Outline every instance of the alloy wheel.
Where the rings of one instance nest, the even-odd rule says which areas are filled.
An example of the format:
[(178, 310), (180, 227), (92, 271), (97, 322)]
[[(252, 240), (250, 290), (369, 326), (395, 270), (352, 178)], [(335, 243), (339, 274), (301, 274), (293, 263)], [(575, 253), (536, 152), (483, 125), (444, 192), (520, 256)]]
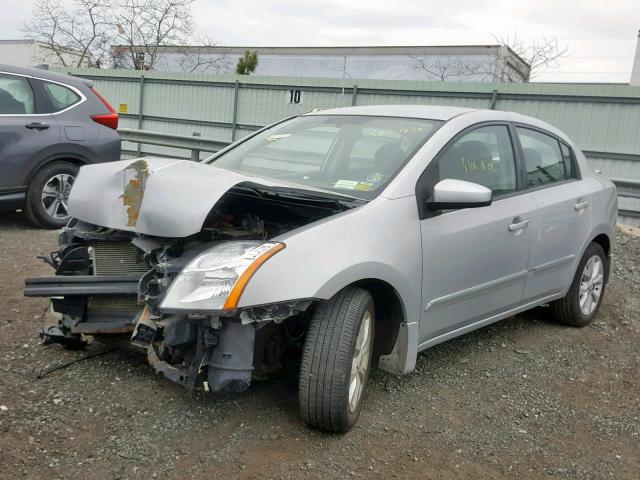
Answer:
[(363, 393), (368, 371), (372, 339), (372, 331), (371, 327), (372, 317), (371, 312), (367, 310), (364, 314), (360, 324), (353, 357), (350, 377), (349, 390), (349, 411), (353, 413), (356, 411)]
[(57, 174), (46, 181), (44, 185), (41, 198), (44, 211), (52, 218), (59, 220), (63, 220), (69, 216), (68, 209), (68, 200), (70, 191), (75, 179), (74, 175), (66, 174)]
[(604, 280), (604, 268), (602, 260), (597, 254), (588, 259), (586, 263), (581, 276), (579, 292), (579, 300), (580, 308), (583, 314), (588, 316), (595, 310), (601, 297)]

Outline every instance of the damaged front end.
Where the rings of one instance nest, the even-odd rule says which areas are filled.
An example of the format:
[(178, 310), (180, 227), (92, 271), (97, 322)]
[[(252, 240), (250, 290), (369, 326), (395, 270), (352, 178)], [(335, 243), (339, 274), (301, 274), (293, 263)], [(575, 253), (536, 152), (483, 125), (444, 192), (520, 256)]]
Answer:
[[(353, 207), (346, 202), (245, 183), (237, 184), (221, 195), (204, 219), (199, 232), (183, 237), (158, 236), (129, 229), (113, 228), (75, 219), (59, 234), (59, 250), (45, 259), (55, 270), (55, 277), (26, 279), (25, 296), (51, 297), (50, 320), (42, 332), (45, 341), (63, 344), (71, 348), (83, 347), (85, 335), (89, 335), (102, 342), (125, 344), (146, 353), (147, 359), (157, 372), (190, 389), (199, 388), (215, 392), (238, 392), (246, 389), (252, 380), (279, 370), (286, 355), (300, 351), (309, 313), (313, 306), (313, 299), (293, 299), (286, 302), (239, 308), (238, 301), (251, 277), (262, 263), (285, 248), (285, 244), (271, 239), (283, 233)], [(136, 225), (141, 200), (134, 201), (127, 195), (127, 222)]]

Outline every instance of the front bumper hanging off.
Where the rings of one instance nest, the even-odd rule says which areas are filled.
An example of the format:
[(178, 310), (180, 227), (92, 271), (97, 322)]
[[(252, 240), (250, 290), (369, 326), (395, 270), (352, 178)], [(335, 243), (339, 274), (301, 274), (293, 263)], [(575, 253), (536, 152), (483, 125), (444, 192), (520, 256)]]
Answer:
[(51, 310), (50, 321), (45, 325), (42, 335), (47, 342), (58, 343), (78, 347), (83, 345), (82, 335), (95, 335), (99, 338), (114, 337), (128, 340), (133, 347), (146, 352), (147, 359), (157, 372), (189, 389), (200, 388), (214, 392), (237, 392), (245, 390), (251, 382), (256, 326), (251, 323), (245, 324), (236, 318), (221, 319), (217, 316), (201, 315), (172, 315), (162, 318), (154, 316), (147, 306), (140, 304), (136, 312), (127, 314), (93, 314), (87, 307), (87, 298), (98, 296), (109, 298), (113, 296), (129, 296), (137, 302), (139, 276), (109, 276), (77, 275), (26, 279), (24, 296), (35, 297), (51, 297)]

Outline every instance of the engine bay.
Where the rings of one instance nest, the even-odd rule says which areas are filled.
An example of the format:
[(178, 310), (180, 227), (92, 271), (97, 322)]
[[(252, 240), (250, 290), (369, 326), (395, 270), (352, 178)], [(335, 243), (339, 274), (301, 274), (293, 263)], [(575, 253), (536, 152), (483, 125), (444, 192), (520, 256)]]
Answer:
[(295, 299), (288, 302), (211, 313), (168, 311), (162, 308), (162, 302), (175, 279), (196, 257), (215, 246), (236, 241), (269, 241), (282, 234), (356, 206), (333, 198), (259, 188), (241, 183), (230, 190), (216, 203), (207, 216), (200, 232), (184, 238), (172, 238), (144, 235), (73, 220), (59, 235), (59, 249), (44, 260), (54, 268), (56, 277), (26, 279), (25, 296), (51, 296), (51, 318), (41, 334), (45, 341), (64, 344), (67, 348), (83, 348), (87, 334), (102, 342), (115, 343), (145, 352), (148, 360), (158, 373), (189, 388), (200, 388), (217, 392), (241, 391), (248, 387), (252, 378), (261, 377), (281, 369), (283, 355), (301, 350), (308, 313), (314, 308), (312, 299)]

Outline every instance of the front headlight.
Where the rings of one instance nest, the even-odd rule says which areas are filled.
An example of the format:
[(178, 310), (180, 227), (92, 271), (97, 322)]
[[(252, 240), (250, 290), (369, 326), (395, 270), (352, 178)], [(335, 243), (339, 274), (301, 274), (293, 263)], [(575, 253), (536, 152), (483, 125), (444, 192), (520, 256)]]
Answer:
[(236, 308), (240, 297), (250, 278), (263, 263), (276, 253), (285, 248), (284, 243), (251, 241), (239, 241), (220, 244), (202, 253), (192, 260), (173, 281), (160, 307), (164, 311), (184, 311), (195, 312), (210, 311)]

